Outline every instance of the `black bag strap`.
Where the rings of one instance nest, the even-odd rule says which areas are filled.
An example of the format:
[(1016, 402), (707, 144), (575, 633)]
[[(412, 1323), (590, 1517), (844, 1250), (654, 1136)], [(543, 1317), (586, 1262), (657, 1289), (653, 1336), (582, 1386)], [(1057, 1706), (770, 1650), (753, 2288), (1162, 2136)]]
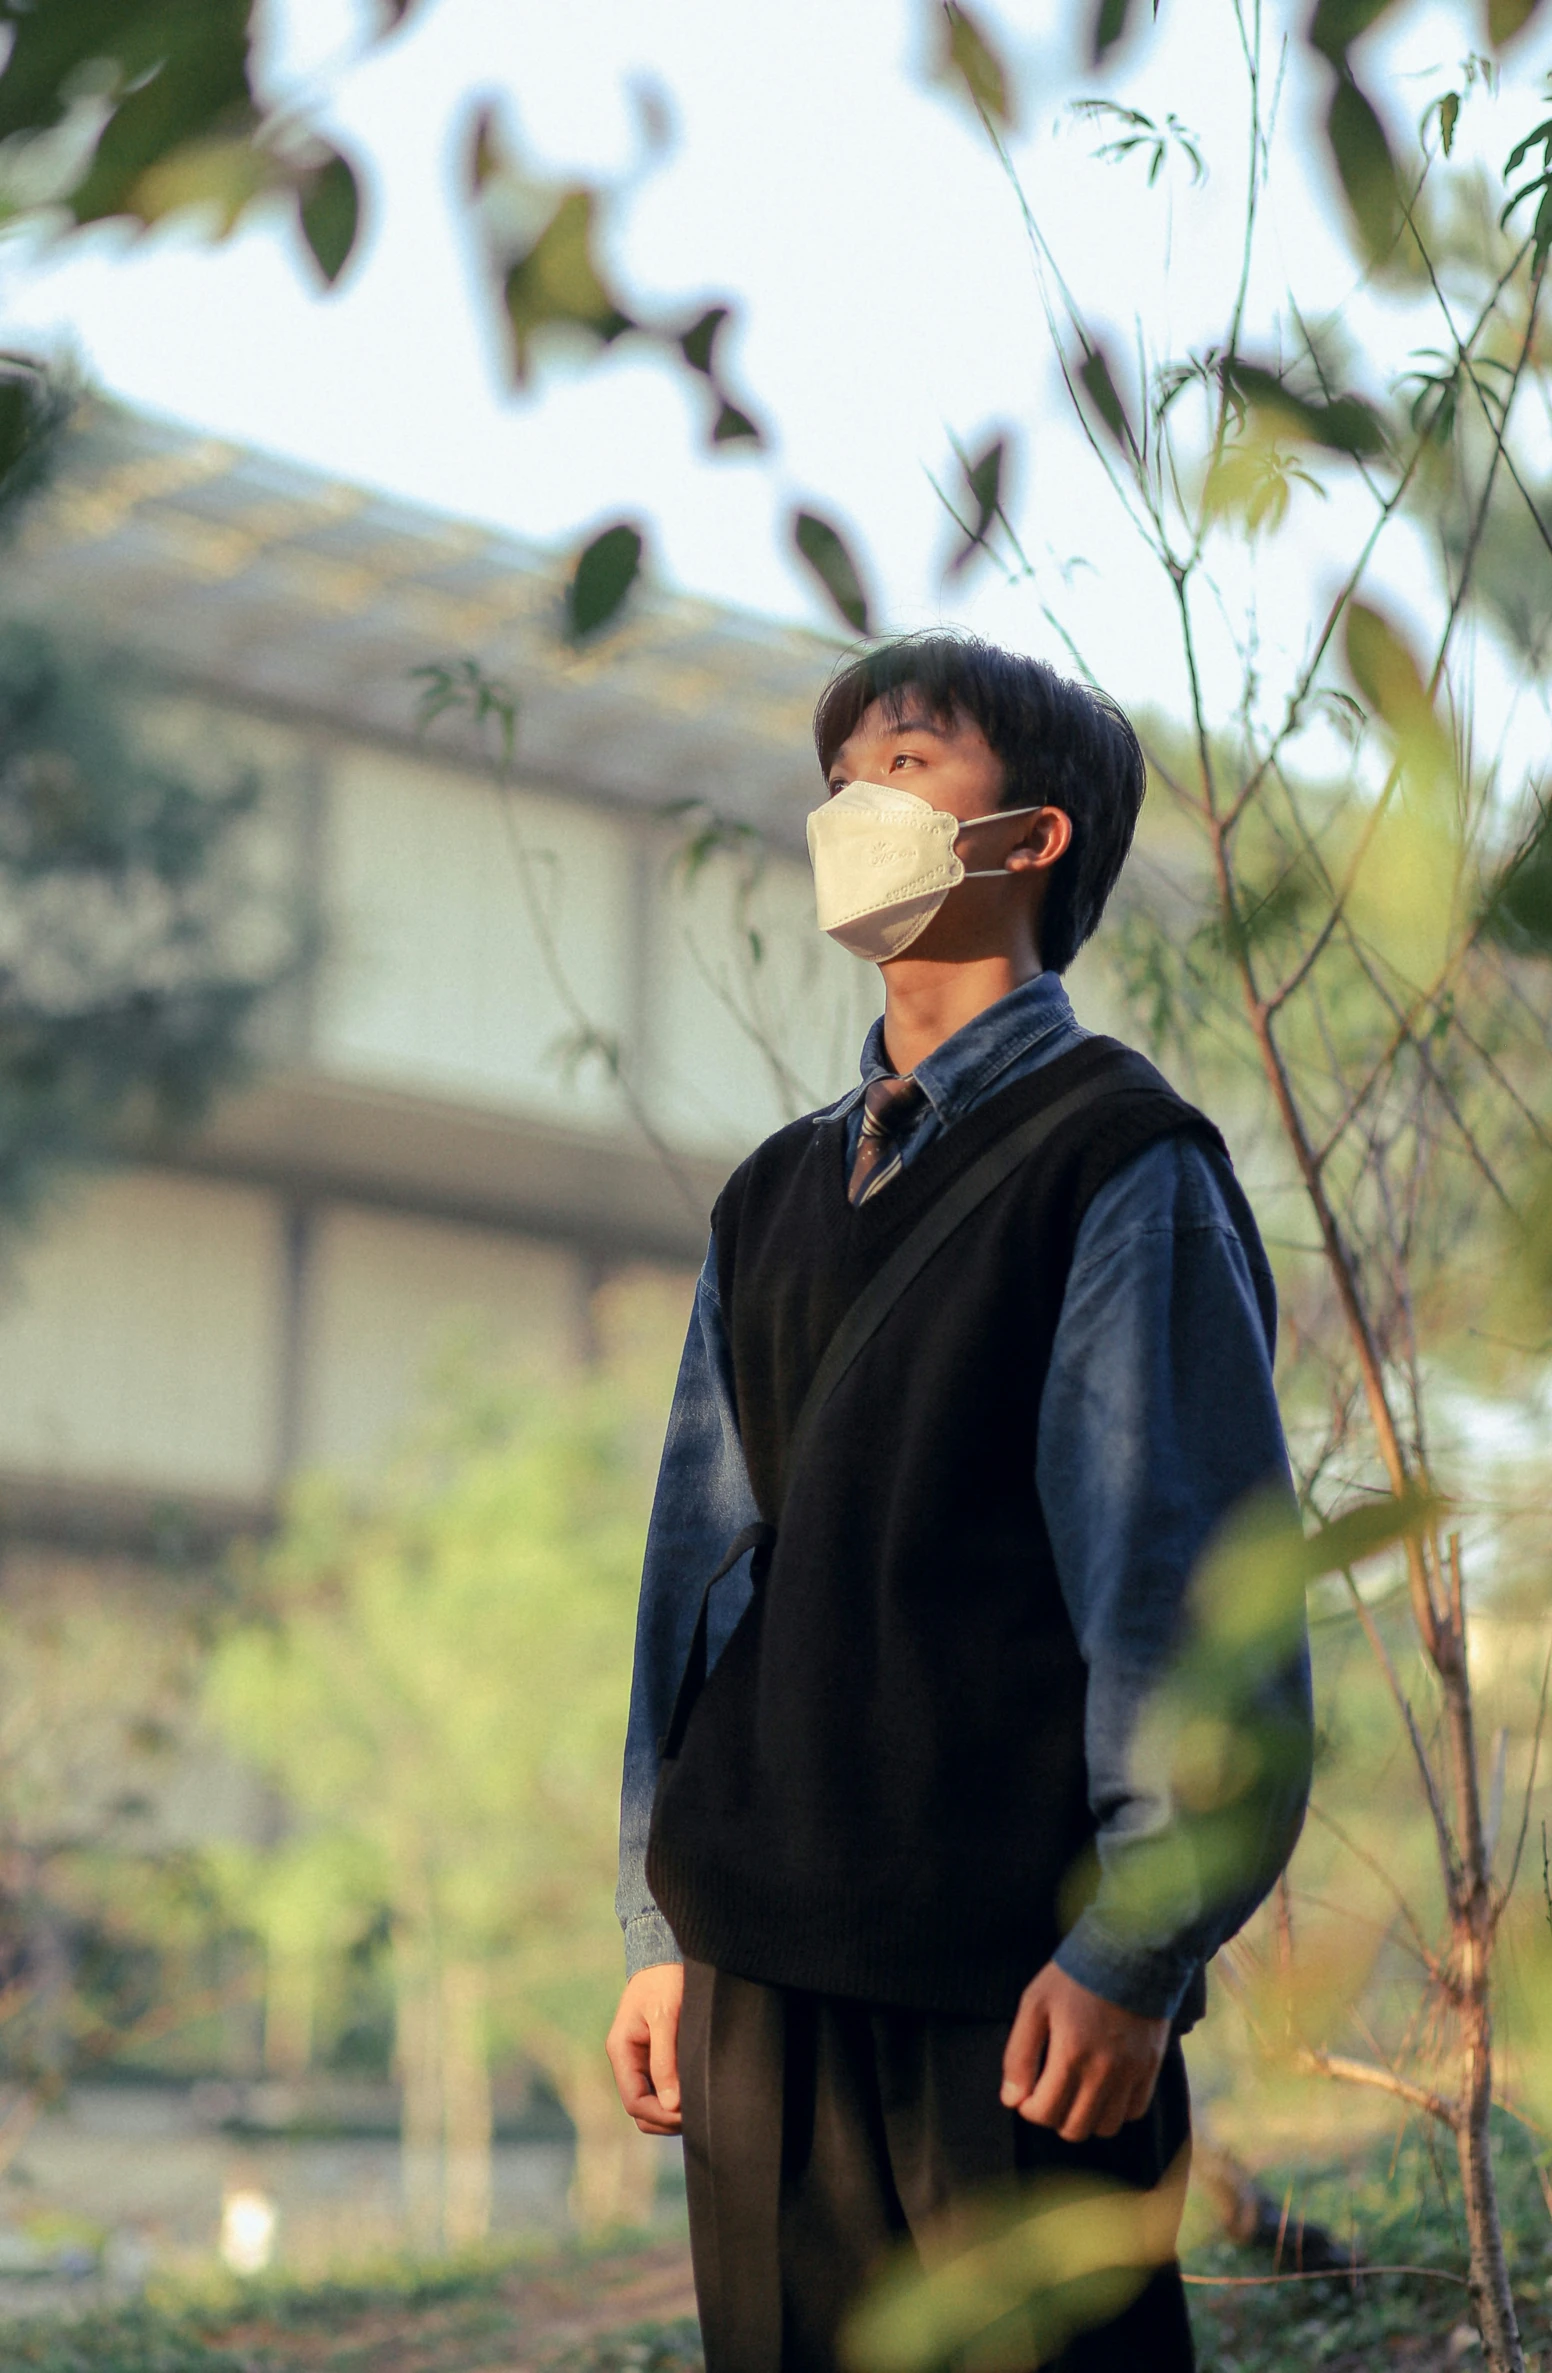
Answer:
[(1114, 1068), (1106, 1067), (999, 1138), (951, 1182), (865, 1286), (843, 1316), (824, 1351), (799, 1410), (789, 1443), (786, 1464), (786, 1490), (812, 1427), (830, 1395), (920, 1272), (967, 1219), (1072, 1116), (1116, 1090)]
[[(823, 1406), (880, 1326), (924, 1267), (985, 1200), (1075, 1114), (1116, 1090), (1115, 1069), (1107, 1067), (1006, 1133), (956, 1177), (869, 1281), (844, 1315), (827, 1344), (804, 1397), (790, 1439), (786, 1464), (787, 1490), (802, 1449)], [(777, 1526), (761, 1519), (739, 1532), (703, 1591), (689, 1653), (660, 1751), (665, 1761), (677, 1757), (692, 1712), (706, 1681), (710, 1596), (715, 1586), (752, 1549), (751, 1578), (757, 1590), (764, 1582), (777, 1536)]]

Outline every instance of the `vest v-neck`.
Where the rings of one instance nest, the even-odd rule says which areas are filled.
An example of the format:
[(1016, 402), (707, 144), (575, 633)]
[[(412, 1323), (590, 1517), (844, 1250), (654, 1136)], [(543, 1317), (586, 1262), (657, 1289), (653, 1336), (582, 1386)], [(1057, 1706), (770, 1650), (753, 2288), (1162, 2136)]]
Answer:
[(828, 1235), (839, 1235), (857, 1256), (872, 1251), (907, 1228), (986, 1147), (1051, 1104), (1092, 1073), (1117, 1060), (1117, 1043), (1091, 1036), (1007, 1088), (999, 1089), (938, 1134), (880, 1191), (860, 1205), (852, 1206), (847, 1197), (846, 1115), (813, 1126), (814, 1153), (825, 1169), (825, 1191), (822, 1201)]

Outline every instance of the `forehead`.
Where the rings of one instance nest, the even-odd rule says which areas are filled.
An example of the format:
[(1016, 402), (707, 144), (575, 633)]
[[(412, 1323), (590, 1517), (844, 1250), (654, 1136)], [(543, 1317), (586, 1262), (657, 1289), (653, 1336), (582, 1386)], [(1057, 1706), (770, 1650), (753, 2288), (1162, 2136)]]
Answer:
[(922, 731), (945, 741), (982, 738), (980, 729), (966, 713), (949, 702), (934, 700), (916, 685), (908, 684), (888, 690), (876, 698), (861, 712), (840, 748), (844, 749), (906, 731)]

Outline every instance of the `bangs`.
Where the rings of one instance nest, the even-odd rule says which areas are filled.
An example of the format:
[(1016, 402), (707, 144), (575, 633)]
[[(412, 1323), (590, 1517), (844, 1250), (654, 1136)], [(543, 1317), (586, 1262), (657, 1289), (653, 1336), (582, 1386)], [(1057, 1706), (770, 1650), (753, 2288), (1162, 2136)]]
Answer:
[(814, 715), (815, 744), (821, 770), (827, 774), (836, 756), (874, 703), (881, 705), (886, 722), (896, 726), (904, 715), (914, 693), (936, 723), (948, 724), (956, 714), (974, 715), (974, 704), (965, 697), (965, 645), (956, 638), (932, 634), (901, 638), (845, 665), (832, 679), (821, 696)]

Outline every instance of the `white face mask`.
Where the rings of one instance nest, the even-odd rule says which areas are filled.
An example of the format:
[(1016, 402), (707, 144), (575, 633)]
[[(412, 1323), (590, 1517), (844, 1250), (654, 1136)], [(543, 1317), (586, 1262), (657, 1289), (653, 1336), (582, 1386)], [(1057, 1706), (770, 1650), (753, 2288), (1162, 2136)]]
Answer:
[(880, 964), (900, 954), (922, 933), (954, 887), (964, 880), (1005, 877), (1004, 867), (969, 873), (953, 848), (958, 836), (973, 825), (1037, 812), (1034, 807), (995, 810), (986, 818), (963, 820), (906, 791), (858, 780), (844, 786), (807, 818), (807, 838), (815, 879), (817, 917), (820, 928), (861, 959)]

